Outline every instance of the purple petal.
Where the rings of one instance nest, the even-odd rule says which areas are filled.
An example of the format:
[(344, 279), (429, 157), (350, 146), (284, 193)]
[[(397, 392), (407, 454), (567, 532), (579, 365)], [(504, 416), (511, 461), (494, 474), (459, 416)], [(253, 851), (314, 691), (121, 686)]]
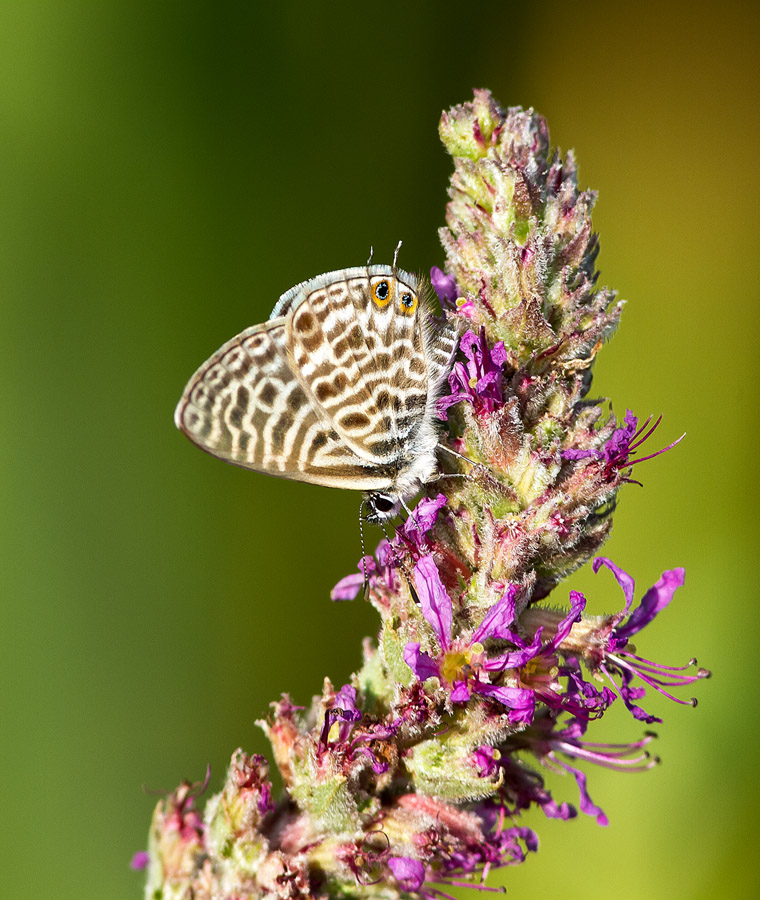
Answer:
[(335, 695), (334, 700), (334, 707), (352, 712), (356, 711), (356, 689), (348, 684), (344, 684)]
[(624, 613), (627, 614), (630, 610), (633, 600), (635, 583), (633, 578), (607, 558), (603, 557), (596, 557), (593, 561), (592, 565), (594, 573), (598, 572), (599, 568), (603, 565), (610, 569), (615, 577), (624, 593), (626, 603)]
[(482, 357), (482, 350), (479, 346), (480, 338), (473, 330), (468, 330), (462, 337), (460, 341), (460, 348), (472, 363), (476, 357)]
[(503, 341), (499, 341), (491, 350), (491, 359), (494, 364), (498, 366), (502, 366), (508, 362), (509, 358)]
[(538, 628), (531, 643), (527, 646), (487, 660), (483, 667), (488, 671), (501, 671), (505, 669), (517, 669), (522, 667), (541, 653), (544, 649), (541, 642), (542, 638), (543, 628)]
[(425, 869), (423, 864), (418, 860), (406, 857), (389, 857), (388, 864), (394, 876), (404, 891), (416, 891), (423, 885), (425, 874)]
[(637, 418), (631, 410), (627, 410), (624, 419), (623, 426), (621, 426), (621, 430), (625, 430), (632, 435), (636, 432), (638, 422)]
[(461, 703), (469, 701), (471, 694), (466, 682), (467, 681), (455, 681), (450, 695), (452, 702)]
[(147, 851), (139, 851), (133, 855), (130, 866), (133, 870), (143, 870), (149, 865), (149, 855)]
[(585, 813), (596, 817), (597, 824), (604, 826), (608, 825), (608, 820), (602, 809), (594, 804), (588, 793), (586, 785), (587, 780), (585, 774), (580, 770), (566, 763), (561, 762), (562, 767), (572, 773), (578, 786), (580, 794), (580, 808)]
[(418, 545), (422, 536), (428, 533), (435, 523), (440, 509), (446, 506), (447, 500), (443, 494), (439, 493), (435, 499), (424, 498), (418, 503), (413, 512), (406, 520), (403, 526), (404, 535)]
[(477, 394), (485, 394), (487, 389), (490, 385), (498, 383), (501, 377), (499, 372), (495, 371), (489, 371), (477, 380), (475, 387)]
[(475, 749), (472, 754), (473, 761), (478, 768), (480, 777), (486, 778), (492, 776), (498, 772), (499, 766), (494, 748), (488, 745), (483, 745)]
[(446, 421), (448, 414), (447, 412), (450, 407), (462, 401), (472, 402), (470, 393), (458, 392), (439, 398), (436, 402), (437, 417), (442, 421)]
[(356, 707), (356, 690), (353, 686), (346, 684), (335, 694), (332, 707), (326, 711), (322, 731), (320, 737), (320, 741), (323, 745), (327, 746), (330, 731), (334, 723), (340, 719), (343, 723), (340, 728), (336, 743), (343, 743), (349, 739), (354, 724), (362, 718), (362, 714)]
[(669, 604), (676, 589), (684, 584), (685, 572), (684, 568), (677, 568), (663, 573), (657, 583), (646, 592), (639, 605), (624, 625), (615, 629), (615, 637), (628, 639), (644, 627), (663, 609)]
[(349, 601), (355, 599), (364, 583), (364, 577), (360, 574), (353, 574), (344, 577), (337, 583), (331, 591), (331, 600), (336, 601)]
[(515, 621), (516, 599), (519, 589), (517, 585), (510, 584), (502, 598), (490, 609), (472, 635), (470, 643), (481, 642), (491, 637), (505, 639), (511, 639), (511, 633), (509, 626)]
[(362, 558), (358, 564), (359, 574), (355, 574), (349, 575), (340, 580), (331, 591), (331, 599), (334, 601), (345, 601), (355, 599), (359, 591), (370, 574), (376, 572), (378, 567), (375, 560), (372, 556), (368, 555)]
[(440, 678), (440, 671), (436, 662), (426, 653), (421, 651), (419, 643), (408, 642), (405, 647), (403, 653), (404, 660), (409, 667), (420, 681), (422, 682), (431, 677), (435, 677)]
[(459, 294), (458, 288), (455, 279), (451, 276), (446, 274), (437, 266), (431, 267), (431, 283), (442, 304), (446, 304), (453, 307)]
[(388, 763), (381, 761), (368, 747), (358, 747), (353, 751), (357, 755), (362, 755), (366, 757), (370, 760), (371, 766), (376, 775), (383, 774), (388, 771), (390, 767)]
[(573, 448), (561, 451), (561, 458), (569, 460), (577, 460), (590, 457), (602, 458), (600, 457), (604, 454), (597, 450), (593, 449), (582, 450)]
[(535, 696), (532, 690), (505, 687), (477, 682), (472, 687), (479, 694), (493, 698), (510, 709), (509, 719), (512, 724), (521, 723), (531, 723), (535, 709)]
[(420, 558), (414, 569), (414, 578), (422, 612), (424, 616), (435, 632), (442, 650), (449, 650), (452, 624), (452, 607), (451, 600), (442, 583), (434, 560), (431, 554)]
[(637, 418), (633, 415), (632, 411), (628, 410), (624, 419), (623, 424), (616, 428), (612, 435), (602, 448), (603, 455), (608, 462), (612, 462), (616, 460), (623, 462), (627, 459), (631, 449), (630, 444), (635, 434), (638, 422)]
[(567, 616), (558, 624), (556, 632), (553, 638), (548, 642), (542, 651), (546, 654), (554, 653), (559, 646), (569, 635), (573, 625), (581, 618), (581, 614), (586, 604), (586, 599), (583, 594), (577, 591), (571, 590), (570, 595), (571, 607)]

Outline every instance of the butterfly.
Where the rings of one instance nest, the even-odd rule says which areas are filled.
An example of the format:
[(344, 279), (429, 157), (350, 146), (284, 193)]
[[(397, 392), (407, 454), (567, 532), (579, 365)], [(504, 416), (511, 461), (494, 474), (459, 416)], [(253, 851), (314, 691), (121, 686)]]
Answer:
[(457, 328), (451, 323), (434, 324), (424, 283), (395, 264), (348, 268), (322, 274), (294, 286), (280, 297), (268, 322), (248, 328), (222, 346), (191, 376), (175, 412), (176, 426), (200, 448), (225, 461), (254, 471), (319, 485), (363, 490), (369, 521), (382, 522), (398, 514), (437, 472), (436, 448), (438, 443), (435, 403), (444, 388), (458, 346)]

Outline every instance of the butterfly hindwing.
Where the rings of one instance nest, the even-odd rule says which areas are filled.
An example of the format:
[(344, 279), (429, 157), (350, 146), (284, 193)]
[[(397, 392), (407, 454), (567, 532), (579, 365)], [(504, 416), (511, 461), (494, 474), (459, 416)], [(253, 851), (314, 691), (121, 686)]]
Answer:
[(176, 424), (196, 444), (214, 456), (243, 467), (296, 480), (368, 490), (386, 488), (388, 480), (369, 466), (348, 447), (313, 403), (293, 373), (286, 345), (286, 322), (280, 319), (247, 329), (222, 347), (197, 371), (186, 388), (176, 412)]

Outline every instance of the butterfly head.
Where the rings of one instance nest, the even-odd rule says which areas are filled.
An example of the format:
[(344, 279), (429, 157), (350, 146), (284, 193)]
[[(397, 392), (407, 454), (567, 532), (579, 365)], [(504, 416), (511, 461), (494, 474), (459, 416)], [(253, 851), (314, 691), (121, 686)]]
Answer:
[(400, 496), (390, 492), (377, 491), (367, 492), (364, 499), (368, 509), (365, 519), (372, 523), (379, 524), (393, 518), (399, 514), (402, 504)]

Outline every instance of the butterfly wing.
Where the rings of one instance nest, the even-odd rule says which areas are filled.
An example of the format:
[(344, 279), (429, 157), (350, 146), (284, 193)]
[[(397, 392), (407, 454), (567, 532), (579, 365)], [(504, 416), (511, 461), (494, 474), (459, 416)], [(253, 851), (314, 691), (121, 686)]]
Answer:
[(186, 387), (175, 414), (176, 424), (191, 440), (208, 453), (238, 466), (286, 478), (325, 485), (379, 491), (388, 487), (389, 481), (366, 459), (357, 454), (331, 425), (330, 421), (312, 401), (292, 371), (288, 348), (286, 319), (280, 318), (248, 329), (224, 345), (199, 368)]
[(432, 334), (427, 346), (427, 353), (429, 377), (429, 390), (436, 400), (440, 395), (445, 386), (445, 382), (452, 368), (459, 342), (459, 331), (457, 325), (449, 319), (439, 325)]
[(429, 387), (424, 328), (420, 320), (416, 278), (386, 265), (329, 273), (284, 295), (275, 311), (287, 310), (288, 346), (294, 372), (315, 405), (321, 409), (340, 439), (360, 457), (393, 479), (404, 451), (419, 427), (426, 408)]

